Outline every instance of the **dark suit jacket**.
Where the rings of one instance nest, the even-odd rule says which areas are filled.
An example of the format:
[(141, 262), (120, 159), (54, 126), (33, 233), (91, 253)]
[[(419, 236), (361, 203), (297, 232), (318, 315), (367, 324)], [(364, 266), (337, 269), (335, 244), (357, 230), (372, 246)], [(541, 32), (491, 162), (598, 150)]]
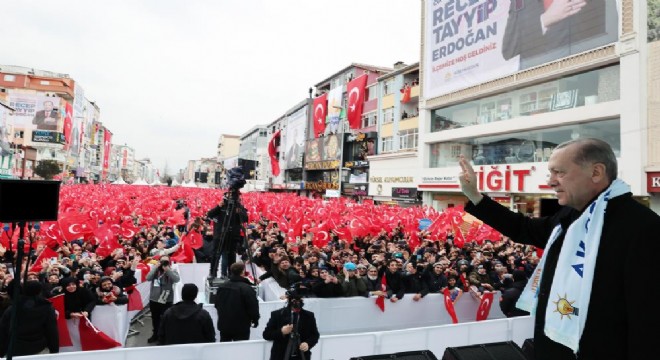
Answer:
[(581, 11), (574, 15), (548, 27), (547, 32), (543, 35), (540, 17), (544, 12), (543, 0), (511, 0), (508, 19), (502, 46), (502, 55), (507, 60), (519, 55), (521, 56), (521, 64), (525, 64), (525, 60), (545, 53), (552, 50), (565, 48), (564, 56), (570, 55), (570, 45), (605, 33), (606, 5), (604, 0), (588, 0), (587, 4)]
[[(660, 242), (657, 238), (660, 227), (660, 216), (633, 199), (632, 194), (628, 193), (610, 200), (606, 210), (594, 273), (591, 295), (586, 323), (580, 342), (579, 359), (643, 359), (656, 352), (656, 332), (645, 330), (655, 328), (660, 321), (660, 312), (655, 311), (658, 294), (657, 287), (649, 284), (647, 277), (639, 275), (657, 273), (657, 255), (660, 251)], [(486, 196), (477, 206), (469, 202), (465, 210), (517, 242), (544, 248), (553, 229), (557, 224), (561, 224), (565, 234), (568, 226), (581, 215), (578, 211), (565, 207), (552, 217), (532, 218), (513, 212)], [(558, 295), (550, 293), (551, 286), (564, 238), (562, 234), (544, 254), (546, 259), (539, 291), (534, 334), (534, 346), (537, 360), (546, 359), (575, 359), (572, 350), (549, 339), (543, 332), (546, 314), (545, 310), (549, 301), (556, 301)]]
[[(290, 335), (284, 336), (281, 331), (282, 327), (291, 323), (291, 313), (290, 308), (286, 307), (285, 308), (273, 311), (266, 327), (263, 333), (263, 339), (273, 341), (270, 360), (285, 360), (284, 358)], [(310, 350), (317, 344), (320, 336), (317, 327), (314, 313), (303, 309), (299, 314), (298, 332), (300, 336), (300, 342), (306, 342), (309, 346)], [(305, 359), (311, 359), (311, 351), (305, 352)]]
[(54, 131), (57, 130), (57, 126), (59, 119), (59, 114), (57, 110), (51, 110), (50, 117), (57, 120), (54, 125), (50, 124), (43, 123), (47, 117), (46, 110), (39, 110), (35, 115), (32, 121), (33, 124), (35, 124), (38, 130), (50, 130)]

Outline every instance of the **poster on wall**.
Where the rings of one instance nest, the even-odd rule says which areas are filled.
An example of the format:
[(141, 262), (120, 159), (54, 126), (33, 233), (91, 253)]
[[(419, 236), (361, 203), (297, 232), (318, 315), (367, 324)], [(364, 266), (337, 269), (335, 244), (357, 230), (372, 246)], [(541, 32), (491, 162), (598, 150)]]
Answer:
[(616, 42), (618, 38), (618, 2), (613, 0), (595, 0), (573, 3), (569, 1), (535, 0), (425, 0), (424, 47), (424, 97), (429, 99), (510, 75), (516, 72)]
[(285, 168), (287, 169), (302, 168), (302, 156), (304, 152), (305, 140), (305, 128), (307, 117), (307, 107), (303, 107), (288, 117), (288, 122), (286, 127), (285, 142)]

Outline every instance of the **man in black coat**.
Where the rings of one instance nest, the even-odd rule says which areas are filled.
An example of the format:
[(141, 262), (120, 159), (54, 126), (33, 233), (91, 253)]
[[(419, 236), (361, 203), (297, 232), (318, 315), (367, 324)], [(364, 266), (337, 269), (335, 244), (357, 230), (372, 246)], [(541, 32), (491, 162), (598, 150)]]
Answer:
[(505, 316), (510, 317), (522, 316), (529, 315), (529, 312), (516, 308), (515, 306), (527, 282), (527, 278), (525, 272), (522, 270), (517, 269), (513, 271), (513, 282), (510, 287), (503, 290), (502, 291), (500, 303), (500, 308)]
[(303, 302), (300, 294), (293, 292), (288, 292), (287, 306), (282, 309), (271, 312), (270, 318), (262, 336), (266, 340), (273, 341), (271, 352), (270, 360), (287, 360), (293, 358), (301, 358), (300, 353), (304, 353), (305, 359), (312, 359), (311, 350), (317, 343), (320, 336), (317, 327), (314, 313), (303, 309)]
[[(55, 311), (51, 303), (42, 297), (42, 284), (38, 281), (27, 281), (23, 288), (23, 296), (21, 296), (17, 311), (18, 322), (15, 330), (16, 338), (13, 349), (13, 356), (31, 355), (45, 353), (46, 348), (51, 353), (59, 353), (59, 336)], [(10, 327), (12, 308), (15, 304), (9, 307), (4, 313), (0, 322), (0, 357), (4, 357), (7, 353), (10, 339)], [(58, 316), (64, 316), (63, 313)]]
[(217, 309), (218, 319), (217, 327), (220, 333), (220, 342), (249, 340), (250, 336), (250, 326), (257, 327), (260, 317), (259, 310), (259, 306), (256, 293), (248, 279), (243, 276), (245, 269), (243, 263), (233, 263), (230, 268), (231, 275), (229, 280), (218, 286), (214, 305)]
[[(602, 222), (602, 231), (598, 248), (584, 244), (586, 250), (597, 250), (588, 309), (571, 314), (571, 321), (578, 321), (587, 311), (587, 318), (580, 338), (577, 356), (571, 349), (549, 338), (544, 331), (547, 316), (558, 316), (562, 313), (547, 308), (557, 306), (557, 295), (550, 292), (561, 255), (573, 256), (575, 249), (562, 247), (567, 229), (617, 178), (617, 159), (610, 146), (600, 139), (582, 138), (560, 144), (554, 150), (548, 163), (549, 173), (548, 184), (555, 192), (562, 209), (551, 217), (531, 218), (509, 210), (488, 197), (479, 193), (476, 173), (462, 154), (459, 161), (462, 171), (459, 177), (462, 190), (471, 202), (464, 209), (514, 241), (544, 248), (545, 265), (540, 269), (542, 275), (536, 289), (538, 298), (535, 315), (534, 346), (536, 359), (643, 359), (656, 352), (654, 331), (647, 331), (660, 324), (660, 313), (655, 311), (656, 297), (646, 278), (630, 274), (655, 273), (655, 257), (660, 251), (660, 243), (657, 239), (657, 232), (660, 227), (660, 216), (635, 200), (629, 192), (608, 199)], [(563, 229), (552, 245), (546, 248), (550, 236), (558, 225)]]
[(192, 343), (210, 343), (215, 342), (215, 332), (212, 319), (209, 313), (203, 309), (202, 304), (194, 303), (198, 293), (198, 289), (196, 284), (188, 283), (183, 286), (181, 293), (182, 300), (165, 311), (161, 319), (160, 326), (158, 331), (159, 345), (187, 344)]
[(603, 0), (515, 0), (510, 2), (509, 14), (502, 44), (502, 57), (507, 60), (520, 55), (520, 68), (524, 69), (612, 42), (616, 40), (616, 30), (608, 34), (607, 30), (608, 12), (616, 12), (616, 3)]
[(217, 274), (218, 266), (218, 261), (222, 259), (219, 277), (224, 278), (228, 278), (229, 267), (236, 262), (236, 252), (242, 249), (244, 239), (242, 235), (243, 228), (242, 224), (247, 222), (247, 211), (240, 202), (240, 191), (238, 189), (227, 191), (224, 195), (223, 202), (207, 212), (206, 217), (214, 221), (213, 230), (213, 245), (210, 274), (213, 278), (219, 275)]

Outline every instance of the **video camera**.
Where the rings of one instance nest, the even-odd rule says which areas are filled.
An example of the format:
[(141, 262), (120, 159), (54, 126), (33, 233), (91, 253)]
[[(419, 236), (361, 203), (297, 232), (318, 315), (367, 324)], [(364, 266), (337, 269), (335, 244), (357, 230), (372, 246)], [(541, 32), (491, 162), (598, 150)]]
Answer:
[(243, 188), (246, 183), (244, 176), (243, 169), (240, 167), (235, 167), (227, 171), (227, 183), (230, 191), (237, 191), (242, 188)]

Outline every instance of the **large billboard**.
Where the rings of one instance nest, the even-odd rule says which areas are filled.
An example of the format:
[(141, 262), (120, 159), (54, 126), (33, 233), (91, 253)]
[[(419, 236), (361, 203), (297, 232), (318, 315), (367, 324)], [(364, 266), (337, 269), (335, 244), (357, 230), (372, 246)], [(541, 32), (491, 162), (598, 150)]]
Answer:
[(286, 128), (286, 132), (284, 137), (285, 161), (285, 168), (287, 169), (302, 168), (302, 161), (305, 145), (305, 128), (307, 117), (307, 107), (305, 106), (294, 113), (288, 116), (288, 120)]
[(616, 0), (594, 0), (578, 1), (554, 0), (426, 0), (424, 32), (425, 37), (424, 52), (424, 98), (433, 98), (512, 74), (516, 72), (612, 43), (618, 40), (618, 6)]

